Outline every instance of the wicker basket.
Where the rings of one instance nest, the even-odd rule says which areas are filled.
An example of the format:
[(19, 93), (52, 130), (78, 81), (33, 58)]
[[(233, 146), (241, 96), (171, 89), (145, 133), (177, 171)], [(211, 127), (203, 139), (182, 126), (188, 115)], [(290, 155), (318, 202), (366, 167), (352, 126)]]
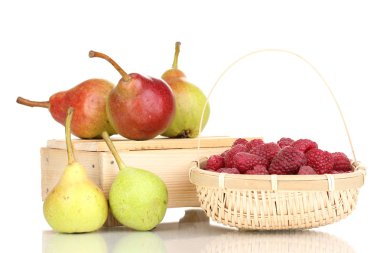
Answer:
[[(335, 222), (349, 215), (355, 207), (358, 198), (359, 188), (364, 184), (365, 169), (359, 162), (353, 165), (355, 171), (350, 173), (318, 175), (241, 175), (211, 172), (201, 169), (195, 164), (190, 169), (190, 181), (195, 184), (201, 207), (211, 219), (217, 222), (241, 229), (268, 230), (296, 229), (317, 227)], [(201, 167), (205, 164), (201, 162)]]
[(352, 172), (339, 174), (311, 175), (241, 175), (211, 172), (202, 169), (207, 158), (201, 158), (193, 163), (189, 172), (189, 179), (195, 185), (200, 204), (208, 216), (218, 223), (241, 229), (254, 230), (275, 230), (311, 228), (329, 224), (346, 217), (352, 212), (357, 202), (360, 187), (364, 184), (365, 174), (365, 167), (356, 160), (350, 136), (341, 110), (333, 93), (325, 80), (315, 67), (299, 55), (285, 50), (273, 49), (266, 49), (253, 52), (242, 57), (229, 66), (222, 74), (213, 87), (208, 97), (210, 96), (217, 83), (230, 68), (244, 58), (258, 53), (270, 51), (278, 51), (288, 53), (299, 58), (308, 64), (321, 78), (335, 101), (341, 115), (351, 147), (354, 158), (352, 162)]

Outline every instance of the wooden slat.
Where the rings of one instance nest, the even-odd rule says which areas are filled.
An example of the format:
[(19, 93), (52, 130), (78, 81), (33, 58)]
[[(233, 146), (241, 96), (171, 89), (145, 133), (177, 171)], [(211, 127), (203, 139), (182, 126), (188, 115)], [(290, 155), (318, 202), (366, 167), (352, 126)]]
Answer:
[[(130, 140), (116, 136), (111, 138), (117, 150), (131, 150), (153, 150), (176, 149), (190, 149), (198, 148), (198, 138), (175, 139), (169, 138), (157, 138), (149, 140), (141, 141), (136, 141)], [(92, 151), (97, 152), (108, 151), (108, 148), (106, 144), (103, 140), (91, 140), (73, 139), (73, 143), (75, 150)], [(237, 138), (229, 137), (200, 137), (200, 148), (223, 147), (229, 147), (233, 142)], [(64, 140), (50, 140), (46, 143), (48, 148), (61, 149), (66, 149), (66, 145)], [(256, 137), (252, 138), (245, 138), (249, 140), (262, 137)]]

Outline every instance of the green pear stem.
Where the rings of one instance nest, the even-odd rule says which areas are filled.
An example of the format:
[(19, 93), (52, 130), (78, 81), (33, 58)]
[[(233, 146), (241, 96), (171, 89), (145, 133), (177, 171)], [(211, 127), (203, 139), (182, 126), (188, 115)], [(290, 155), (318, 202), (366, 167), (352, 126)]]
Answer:
[(74, 108), (70, 107), (67, 112), (67, 114), (65, 124), (65, 136), (67, 149), (68, 163), (68, 164), (72, 164), (76, 161), (75, 160), (73, 149), (73, 146), (71, 138), (71, 124), (73, 116), (73, 109)]
[(105, 131), (103, 131), (101, 135), (102, 137), (106, 143), (111, 152), (115, 159), (117, 164), (118, 164), (119, 170), (126, 167), (124, 162), (122, 160), (114, 145), (111, 140), (109, 134)]
[(50, 104), (49, 101), (33, 101), (20, 97), (18, 97), (16, 101), (18, 103), (27, 106), (32, 107), (36, 107), (49, 108)]
[(175, 51), (174, 58), (172, 66), (173, 69), (178, 69), (178, 59), (180, 51), (181, 41), (180, 43), (179, 41), (175, 43)]
[(130, 80), (131, 78), (114, 60), (107, 55), (99, 52), (94, 51), (90, 50), (92, 51), (89, 51), (89, 57), (91, 58), (96, 57), (101, 58), (106, 60), (110, 63), (111, 63), (114, 68), (121, 74), (123, 80), (126, 81)]

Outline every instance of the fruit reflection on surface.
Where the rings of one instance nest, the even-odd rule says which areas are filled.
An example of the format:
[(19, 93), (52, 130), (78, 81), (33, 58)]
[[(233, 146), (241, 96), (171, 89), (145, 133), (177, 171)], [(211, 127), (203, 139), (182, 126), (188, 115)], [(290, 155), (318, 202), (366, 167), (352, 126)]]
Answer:
[(49, 194), (45, 200), (43, 208), (45, 218), (49, 225), (55, 230), (64, 233), (78, 233), (95, 231), (101, 227), (105, 223), (108, 213), (108, 204), (103, 192), (99, 187), (88, 178), (86, 169), (75, 160), (72, 142), (71, 141), (70, 126), (73, 115), (73, 111), (71, 107), (68, 110), (65, 129), (68, 160), (68, 164), (63, 173), (59, 181), (54, 188)]
[(115, 61), (105, 54), (93, 51), (90, 51), (89, 56), (103, 58), (112, 64), (122, 77), (115, 88), (111, 92), (108, 98), (107, 105), (107, 114), (110, 121), (115, 130), (121, 135), (129, 139), (138, 140), (145, 140), (153, 138), (165, 131), (171, 122), (175, 114), (175, 99), (171, 88), (162, 80), (151, 77), (144, 76), (136, 73), (127, 74)]
[(118, 240), (112, 252), (113, 253), (122, 253), (126, 252), (131, 253), (163, 253), (167, 252), (163, 241), (158, 234), (151, 232), (147, 231), (141, 232), (128, 232), (122, 237)]
[(145, 231), (152, 229), (161, 222), (165, 215), (168, 201), (168, 192), (165, 184), (158, 176), (151, 172), (146, 170), (127, 166), (125, 165), (114, 146), (107, 133), (105, 131), (102, 135), (113, 155), (119, 168), (119, 172), (111, 186), (109, 194), (109, 203), (114, 217), (122, 224), (135, 230)]
[(57, 234), (51, 235), (44, 232), (44, 242), (43, 253), (106, 253), (108, 252), (106, 240), (98, 233), (73, 234)]
[(75, 112), (71, 128), (71, 133), (80, 138), (100, 138), (103, 131), (106, 131), (111, 134), (115, 133), (108, 120), (106, 112), (106, 101), (109, 94), (114, 86), (111, 82), (103, 79), (89, 79), (66, 91), (63, 91), (53, 94), (48, 101), (41, 102), (31, 101), (18, 96), (17, 102), (26, 106), (47, 108), (55, 120), (64, 126), (67, 111), (69, 107), (74, 108)]
[[(206, 97), (203, 93), (202, 90), (187, 80), (185, 75), (182, 71), (178, 69), (178, 59), (181, 42), (176, 42), (175, 53), (172, 68), (168, 70), (162, 75), (162, 79), (166, 81), (172, 89), (175, 96), (176, 104), (176, 111), (174, 119), (166, 131), (161, 135), (176, 138), (196, 138), (206, 125), (209, 118), (210, 111), (210, 107)], [(201, 129), (199, 129), (202, 114), (205, 104), (206, 106)]]
[(336, 252), (355, 253), (354, 249), (349, 244), (342, 240), (326, 233), (308, 230), (291, 230), (287, 231), (269, 231), (253, 233), (237, 231), (232, 231), (216, 237), (209, 241), (200, 252), (204, 253), (219, 252), (234, 253), (249, 252), (294, 253), (316, 252), (314, 253)]
[(58, 234), (48, 231), (43, 231), (43, 253), (62, 252), (100, 253), (105, 252), (107, 246), (109, 252), (115, 253), (124, 252), (180, 252), (187, 253), (200, 252), (204, 253), (213, 252), (265, 252), (298, 253), (313, 252), (317, 253), (336, 252), (355, 253), (353, 249), (346, 241), (324, 232), (312, 230), (266, 231), (247, 232), (215, 224), (209, 222), (202, 210), (186, 210), (185, 216), (178, 221), (159, 224), (155, 230), (146, 232), (126, 230), (124, 227), (103, 228), (100, 232), (74, 235)]

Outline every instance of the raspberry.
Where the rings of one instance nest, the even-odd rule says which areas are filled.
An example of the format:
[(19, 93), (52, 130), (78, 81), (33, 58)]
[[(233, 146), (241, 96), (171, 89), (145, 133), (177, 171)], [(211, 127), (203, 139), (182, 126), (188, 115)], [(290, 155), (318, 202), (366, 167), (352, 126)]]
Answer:
[(318, 147), (317, 143), (308, 139), (299, 139), (291, 144), (291, 146), (304, 153), (308, 152), (309, 150), (318, 148)]
[(226, 150), (222, 153), (219, 155), (222, 156), (224, 158), (226, 154), (229, 150), (228, 148), (227, 150)]
[(224, 158), (220, 155), (214, 155), (210, 156), (208, 160), (207, 159), (206, 168), (208, 170), (213, 170), (215, 171), (219, 169), (224, 167)]
[(312, 167), (304, 165), (305, 166), (301, 166), (298, 172), (298, 175), (313, 175), (317, 174), (315, 170)]
[(247, 152), (238, 152), (233, 158), (233, 167), (238, 169), (241, 173), (244, 173), (245, 171), (253, 169), (256, 165), (264, 165), (264, 168), (266, 164), (267, 166), (267, 160), (264, 158), (260, 157), (256, 155), (251, 154)]
[(236, 174), (240, 174), (239, 170), (235, 168), (222, 168), (218, 170), (217, 171), (217, 172), (222, 173)]
[(245, 139), (243, 138), (239, 138), (237, 139), (233, 142), (232, 147), (239, 144), (245, 145), (249, 142)]
[(334, 159), (332, 154), (326, 151), (321, 150), (316, 148), (317, 149), (312, 149), (306, 153), (307, 163), (307, 165), (311, 166), (318, 174), (323, 174), (328, 173), (333, 170), (334, 163)]
[(283, 147), (290, 146), (294, 141), (294, 140), (290, 138), (282, 137), (284, 138), (281, 138), (278, 142), (277, 140), (277, 144), (281, 147), (279, 148), (285, 148)]
[(305, 165), (306, 163), (306, 159), (305, 154), (290, 146), (286, 146), (288, 147), (283, 148), (273, 159), (268, 170), (270, 174), (296, 174), (301, 166)]
[(332, 154), (334, 161), (334, 163), (333, 170), (338, 171), (352, 171), (351, 163), (350, 161), (344, 153), (340, 152), (339, 152), (332, 153)]
[(332, 170), (327, 173), (329, 174), (336, 174), (347, 173), (351, 171), (340, 171)]
[(244, 173), (246, 174), (263, 175), (269, 175), (269, 173), (265, 166), (261, 165), (256, 165), (252, 170), (248, 170)]
[(251, 154), (254, 154), (262, 157), (267, 159), (269, 165), (275, 155), (281, 150), (279, 145), (273, 142), (269, 143), (266, 143), (253, 148), (250, 151)]
[(246, 152), (247, 150), (245, 146), (241, 144), (238, 144), (234, 146), (226, 152), (224, 157), (225, 161), (225, 167), (232, 168), (234, 164), (233, 163), (233, 158), (235, 155), (236, 154), (240, 152)]
[(254, 139), (245, 144), (248, 150), (252, 150), (251, 149), (260, 145), (264, 144), (264, 141), (261, 139)]

